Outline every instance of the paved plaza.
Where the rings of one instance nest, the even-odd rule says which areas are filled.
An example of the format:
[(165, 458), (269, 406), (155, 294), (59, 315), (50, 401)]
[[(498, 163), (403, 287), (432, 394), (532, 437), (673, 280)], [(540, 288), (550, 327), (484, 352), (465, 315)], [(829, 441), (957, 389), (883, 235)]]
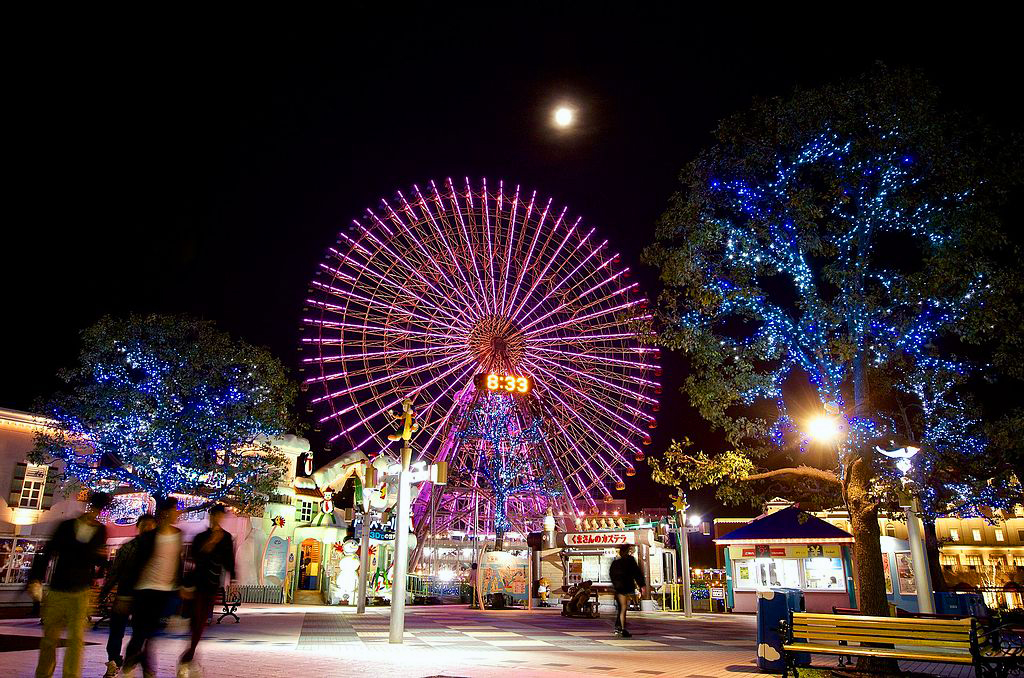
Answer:
[[(754, 653), (755, 621), (752, 616), (702, 614), (688, 620), (677, 613), (645, 613), (632, 615), (633, 639), (616, 638), (612, 633), (610, 614), (598, 619), (566, 619), (553, 610), (482, 612), (459, 606), (409, 608), (404, 645), (388, 644), (388, 608), (369, 609), (363, 617), (346, 608), (283, 606), (248, 606), (241, 609), (241, 622), (212, 625), (198, 655), (207, 678), (224, 677), (381, 676), (417, 677), (442, 676), (566, 678), (588, 676), (701, 678), (707, 676), (757, 676)], [(0, 647), (13, 648), (0, 654), (0, 677), (31, 677), (37, 656), (35, 649), (17, 649), (33, 641), (10, 636), (40, 636), (38, 619), (0, 621)], [(83, 677), (102, 677), (106, 628), (88, 632)], [(184, 633), (170, 632), (159, 641), (159, 676), (174, 676), (175, 659), (185, 645)], [(954, 670), (944, 675), (971, 674)]]

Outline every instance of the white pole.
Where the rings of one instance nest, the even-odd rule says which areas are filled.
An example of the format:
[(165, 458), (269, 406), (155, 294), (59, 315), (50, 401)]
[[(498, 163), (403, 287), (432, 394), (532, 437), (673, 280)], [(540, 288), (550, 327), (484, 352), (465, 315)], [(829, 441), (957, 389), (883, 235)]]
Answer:
[(393, 644), (402, 644), (404, 634), (404, 621), (406, 597), (406, 581), (408, 565), (409, 521), (411, 487), (409, 481), (409, 473), (405, 463), (399, 475), (398, 496), (395, 509), (398, 513), (396, 524), (394, 574), (393, 576), (389, 642)]
[(908, 528), (908, 540), (910, 545), (919, 612), (930, 614), (935, 612), (934, 599), (928, 559), (924, 543), (920, 520), (915, 510), (919, 503), (915, 496), (911, 502), (911, 506), (905, 506), (906, 519)]
[(693, 617), (692, 604), (689, 557), (688, 550), (688, 535), (685, 511), (679, 511), (677, 515), (681, 545), (682, 572), (683, 578), (683, 590), (684, 616), (688, 618)]
[(360, 573), (357, 597), (357, 614), (361, 614), (365, 613), (367, 589), (368, 568), (369, 564), (368, 554), (369, 550), (370, 513), (364, 509), (362, 516), (362, 530), (361, 539), (359, 573)]

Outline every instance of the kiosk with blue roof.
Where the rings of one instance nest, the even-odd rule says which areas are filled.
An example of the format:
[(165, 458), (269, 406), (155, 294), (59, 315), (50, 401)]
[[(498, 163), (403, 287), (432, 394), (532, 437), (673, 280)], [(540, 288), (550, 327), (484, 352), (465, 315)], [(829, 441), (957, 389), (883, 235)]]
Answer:
[(715, 540), (716, 544), (724, 546), (728, 607), (735, 612), (756, 612), (756, 591), (777, 587), (800, 588), (804, 593), (806, 610), (810, 612), (831, 612), (832, 607), (857, 607), (851, 553), (853, 538), (849, 533), (793, 505), (761, 516)]

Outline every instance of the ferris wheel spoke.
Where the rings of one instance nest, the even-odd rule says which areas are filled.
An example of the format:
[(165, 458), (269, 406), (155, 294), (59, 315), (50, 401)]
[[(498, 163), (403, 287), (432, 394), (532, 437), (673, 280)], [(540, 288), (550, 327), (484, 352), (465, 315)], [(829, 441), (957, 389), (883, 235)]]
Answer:
[[(516, 305), (516, 300), (522, 287), (526, 272), (532, 268), (533, 264), (533, 254), (538, 240), (543, 229), (543, 223), (547, 216), (551, 203), (550, 199), (541, 216), (540, 222), (533, 228), (533, 232), (528, 250), (525, 257), (521, 259), (517, 258), (519, 271), (518, 279), (512, 289), (512, 296), (508, 307), (513, 309)], [(530, 216), (533, 212), (536, 200), (536, 190), (531, 195), (530, 202), (527, 207), (527, 213), (524, 218), (524, 235), (526, 230), (525, 225), (529, 223)]]
[[(435, 377), (411, 391), (392, 400), (358, 421), (330, 439), (332, 441), (360, 427), (370, 420), (380, 415), (399, 404), (407, 397), (411, 398), (424, 389), (444, 379), (473, 360), (468, 359), (455, 367)], [(343, 412), (337, 412), (326, 418), (321, 419), (321, 424), (328, 419), (337, 418)], [(398, 392), (398, 388), (394, 386), (384, 396)], [(366, 405), (373, 401), (366, 401), (358, 406)], [(381, 397), (377, 397), (378, 403)]]
[(533, 350), (556, 354), (567, 358), (588, 361), (594, 361), (631, 368), (643, 370), (648, 370), (654, 367), (650, 363), (612, 358), (602, 354), (572, 352), (564, 350), (549, 347), (535, 346)]
[[(483, 198), (481, 202), (481, 208), (484, 221), (484, 228), (488, 249), (488, 277), (491, 289), (492, 308), (498, 309), (496, 278), (494, 270), (495, 261), (494, 250), (494, 236), (490, 218), (489, 203), (487, 195), (487, 186), (486, 179), (483, 179)], [(468, 203), (471, 212), (475, 209), (472, 189), (468, 177), (466, 177), (466, 188), (465, 199)]]
[[(516, 217), (520, 201), (519, 197), (520, 187), (516, 185), (516, 190), (510, 201), (511, 207), (510, 213), (507, 220), (508, 228), (508, 246), (507, 253), (504, 259), (504, 263), (502, 279), (503, 284), (502, 305), (501, 309), (503, 313), (507, 313), (507, 294), (511, 268), (515, 260), (513, 257), (513, 244), (515, 240), (515, 233)], [(499, 213), (504, 201), (503, 186), (503, 182), (499, 182), (499, 201), (498, 199)]]
[[(461, 294), (460, 287), (453, 282), (437, 261), (437, 257), (428, 252), (423, 244), (422, 239), (412, 232), (409, 226), (403, 223), (403, 229), (409, 241), (422, 253), (424, 261), (428, 263), (433, 270), (446, 282), (449, 289), (460, 298), (467, 308), (471, 305), (464, 295)], [(416, 215), (414, 207), (409, 203), (403, 194), (400, 191), (398, 194), (404, 211), (409, 219), (415, 220), (419, 219)]]
[[(655, 400), (629, 388), (597, 377), (591, 372), (585, 372), (546, 358), (542, 356), (536, 356), (537, 359), (551, 366), (556, 367), (573, 382), (596, 382), (627, 397), (649, 401), (653, 404)], [(564, 385), (570, 388), (581, 397), (588, 397), (580, 388), (559, 378), (548, 370), (546, 373)], [(651, 417), (641, 409), (626, 405), (626, 407), (638, 416), (647, 419)], [(604, 405), (599, 406), (607, 412), (628, 426), (627, 420), (620, 415), (614, 414)], [(643, 431), (637, 430), (643, 435)]]
[[(642, 299), (637, 299), (619, 304), (615, 306), (600, 309), (587, 314), (572, 317), (557, 323), (548, 327), (540, 328), (526, 333), (528, 337), (543, 336), (551, 333), (568, 326), (576, 326), (589, 320), (630, 309), (638, 305), (647, 303)], [(600, 300), (594, 303), (600, 303), (605, 300)], [(613, 318), (612, 323), (617, 322)]]
[[(397, 279), (365, 263), (344, 255), (331, 248), (331, 252), (335, 254), (340, 261), (361, 271), (371, 278), (403, 295), (414, 298), (425, 306), (445, 315), (457, 323), (461, 320), (459, 316), (444, 308), (441, 303), (431, 302), (422, 296), (415, 293)], [(360, 247), (358, 251), (369, 260), (380, 256), (379, 251), (371, 252), (364, 247)], [(436, 294), (439, 298), (444, 299), (444, 295), (433, 285), (428, 281), (418, 276), (425, 286)], [(355, 245), (356, 241), (341, 232), (340, 237)], [(393, 254), (389, 252), (385, 260), (394, 263)], [(353, 222), (362, 229), (357, 220)]]
[[(533, 314), (559, 290), (569, 282), (574, 275), (600, 253), (601, 249), (608, 241), (604, 241), (597, 247), (592, 249), (568, 274), (559, 276), (559, 282), (546, 292), (534, 305), (529, 311), (524, 314), (516, 316), (519, 321), (524, 322), (531, 318)], [(571, 285), (567, 293), (583, 284), (587, 280), (611, 264), (611, 259), (600, 264), (581, 280)], [(574, 254), (587, 244), (589, 236), (594, 232), (593, 228), (586, 236), (582, 236), (573, 253)]]
[[(572, 321), (581, 321), (586, 319), (579, 314), (596, 306), (607, 302), (618, 296), (627, 295), (634, 289), (638, 287), (637, 283), (619, 288), (604, 296), (594, 298), (582, 303), (584, 299), (604, 286), (613, 283), (628, 270), (624, 269), (560, 304), (543, 315), (522, 326), (521, 329), (528, 334), (535, 334), (548, 328), (543, 327), (533, 330), (531, 329), (555, 314), (568, 308), (572, 308)], [(641, 303), (647, 300), (641, 299), (635, 303)]]
[[(559, 367), (571, 378), (589, 383), (594, 381), (630, 397), (640, 399), (645, 397), (641, 391), (635, 390), (634, 385), (640, 389), (649, 388), (655, 389), (661, 386), (660, 382), (656, 382), (633, 374), (625, 374), (613, 368), (598, 364), (590, 364), (585, 372), (572, 366), (586, 361), (586, 356), (577, 353), (577, 358), (572, 360), (560, 357), (550, 358), (540, 355), (534, 356), (539, 360)], [(646, 412), (637, 408), (632, 409), (640, 416), (647, 417)]]
[(443, 245), (447, 253), (447, 259), (458, 273), (462, 281), (473, 300), (472, 304), (459, 290), (459, 295), (467, 307), (474, 306), (480, 316), (486, 314), (476, 297), (473, 289), (448, 241), (439, 225), (426, 199), (421, 192), (418, 186), (414, 185), (413, 188), (419, 200), (419, 204), (428, 222)]
[[(414, 307), (394, 305), (380, 298), (374, 299), (357, 294), (353, 291), (336, 287), (314, 280), (311, 285), (335, 296), (351, 300), (364, 305), (368, 310), (387, 309), (427, 325), (435, 325), (439, 327), (449, 327), (449, 324), (442, 323), (435, 317), (425, 316), (414, 311)], [(307, 300), (307, 303), (317, 304), (316, 300)]]
[[(484, 285), (484, 278), (481, 274), (476, 254), (478, 250), (470, 237), (462, 211), (462, 207), (451, 177), (446, 179), (449, 192), (448, 199), (459, 225), (459, 229), (463, 237), (467, 250), (468, 255), (473, 265), (474, 278), (479, 289), (484, 306), (488, 312), (493, 313), (495, 309), (487, 305), (487, 295)], [(436, 193), (438, 188), (432, 183)]]
[[(642, 435), (646, 435), (643, 431), (636, 427), (627, 420), (609, 409), (593, 393), (587, 393), (547, 370), (546, 375), (551, 378), (573, 394), (581, 403), (591, 403), (597, 406), (598, 411), (592, 412), (594, 416), (601, 417), (609, 423), (608, 430), (618, 438), (621, 443), (637, 451), (640, 451), (618, 427), (623, 427), (627, 429), (634, 429)], [(599, 438), (605, 442), (607, 447), (613, 450), (613, 456), (618, 458), (628, 466), (628, 462), (602, 434)], [(559, 396), (559, 389), (545, 389), (548, 394), (557, 400), (565, 407), (574, 410)], [(540, 370), (536, 365), (531, 363), (534, 368)], [(589, 429), (589, 425), (584, 421), (584, 425)], [(598, 434), (594, 430), (590, 429), (593, 433)]]
[[(523, 297), (521, 302), (509, 312), (510, 317), (518, 318), (520, 312), (536, 290), (539, 285), (545, 278), (561, 252), (563, 248), (577, 228), (582, 218), (580, 218), (570, 227), (565, 230), (565, 234), (555, 251), (549, 256), (544, 256), (552, 237), (564, 220), (567, 208), (563, 208), (551, 229), (538, 257), (544, 262), (544, 267), (540, 273), (536, 275), (530, 288)], [(548, 206), (545, 210), (545, 216), (552, 203), (549, 199)]]
[[(596, 484), (602, 488), (605, 495), (610, 494), (601, 481), (599, 476), (590, 463), (591, 458), (589, 458), (580, 451), (579, 456), (582, 461), (582, 465), (587, 471)], [(556, 418), (555, 421), (556, 425), (563, 433), (565, 442), (569, 445), (575, 447), (576, 442), (580, 437), (567, 431), (561, 421)], [(610, 464), (599, 453), (595, 451), (592, 457), (598, 461), (608, 469)], [(600, 440), (599, 434), (592, 432), (597, 435)], [(592, 485), (587, 487), (594, 487)]]
[(333, 399), (368, 389), (379, 384), (389, 381), (393, 382), (402, 377), (417, 372), (424, 372), (433, 367), (440, 366), (462, 357), (464, 362), (460, 363), (465, 365), (465, 361), (473, 359), (457, 355), (448, 356), (420, 365), (414, 365), (398, 372), (392, 372), (382, 369), (383, 375), (362, 383), (312, 399), (314, 403), (329, 399)]

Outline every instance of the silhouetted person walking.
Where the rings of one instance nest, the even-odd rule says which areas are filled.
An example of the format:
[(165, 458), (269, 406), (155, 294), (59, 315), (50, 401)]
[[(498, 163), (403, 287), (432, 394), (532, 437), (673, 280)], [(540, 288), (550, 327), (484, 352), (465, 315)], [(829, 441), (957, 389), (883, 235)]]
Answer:
[[(102, 601), (117, 586), (116, 597), (111, 607), (108, 642), (106, 647), (108, 656), (107, 667), (103, 678), (114, 678), (120, 671), (123, 661), (122, 649), (124, 635), (132, 608), (134, 587), (133, 572), (137, 572), (136, 563), (139, 536), (119, 547), (97, 600)], [(140, 536), (156, 528), (156, 518), (148, 513), (140, 516), (136, 524)]]
[(615, 600), (617, 612), (615, 634), (627, 638), (632, 636), (626, 628), (626, 614), (630, 598), (638, 592), (642, 593), (646, 583), (643, 573), (635, 558), (631, 554), (633, 546), (623, 545), (619, 547), (619, 557), (614, 560), (610, 566), (609, 577), (615, 593)]

